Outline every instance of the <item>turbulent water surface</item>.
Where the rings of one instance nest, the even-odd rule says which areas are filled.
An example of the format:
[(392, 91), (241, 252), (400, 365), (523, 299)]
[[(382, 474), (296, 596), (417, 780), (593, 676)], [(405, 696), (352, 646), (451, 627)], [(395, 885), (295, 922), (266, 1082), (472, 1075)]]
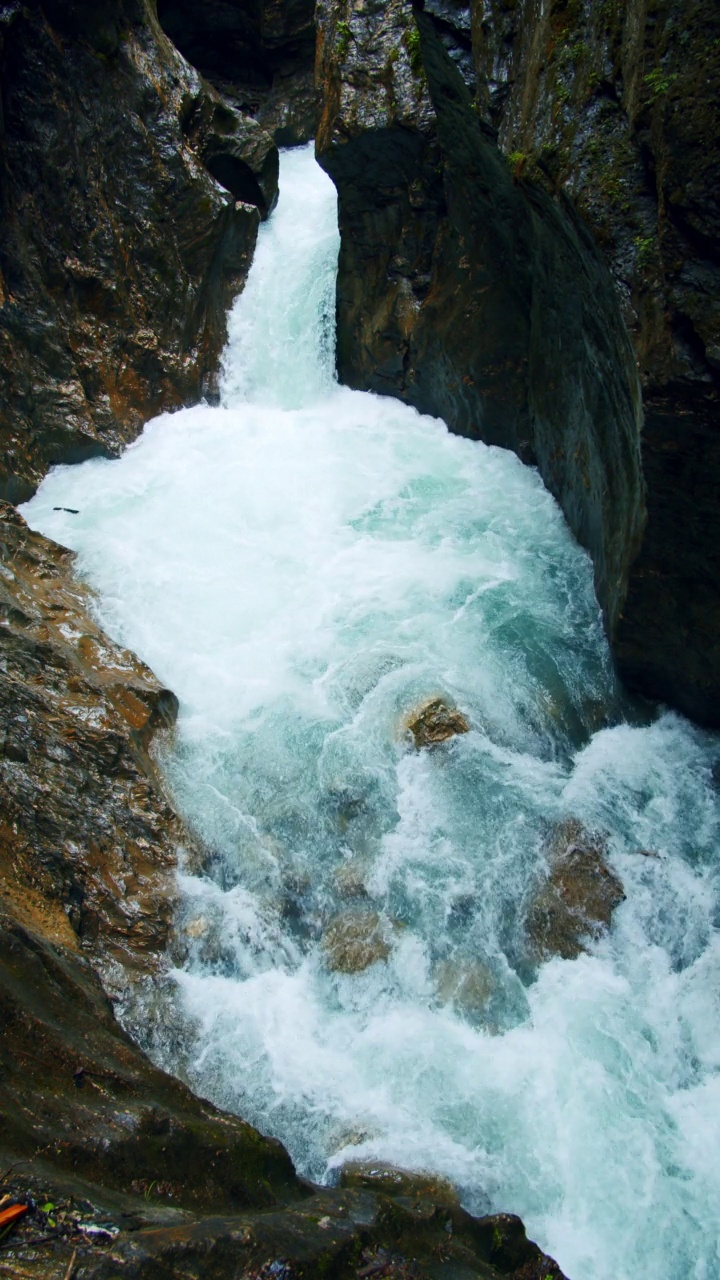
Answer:
[[(339, 388), (333, 380), (334, 281), (338, 242), (333, 188), (305, 150), (283, 156), (280, 205), (262, 232), (250, 279), (231, 316), (221, 408), (203, 406), (155, 419), (121, 460), (53, 470), (25, 512), (33, 526), (78, 550), (80, 570), (98, 590), (101, 621), (148, 662), (182, 701), (177, 741), (164, 766), (179, 807), (212, 852), (206, 869), (182, 872), (184, 960), (144, 1018), (144, 1035), (153, 1055), (209, 1096), (283, 1139), (303, 1172), (322, 1180), (347, 1159), (367, 1156), (446, 1174), (458, 1184), (468, 1207), (512, 1209), (575, 1280), (717, 1280), (720, 1124), (718, 808), (712, 780), (718, 741), (670, 713), (644, 725), (629, 718), (611, 669), (592, 586), (591, 568), (536, 475), (507, 453), (451, 436), (441, 424), (395, 402)], [(522, 920), (552, 824), (571, 815), (608, 834), (609, 859), (627, 890), (610, 934), (578, 959), (530, 964)], [(405, 726), (412, 709), (436, 695), (463, 709), (472, 731), (428, 752), (413, 749)], [(360, 973), (336, 971), (328, 944), (344, 927), (329, 922), (345, 911), (381, 957)]]

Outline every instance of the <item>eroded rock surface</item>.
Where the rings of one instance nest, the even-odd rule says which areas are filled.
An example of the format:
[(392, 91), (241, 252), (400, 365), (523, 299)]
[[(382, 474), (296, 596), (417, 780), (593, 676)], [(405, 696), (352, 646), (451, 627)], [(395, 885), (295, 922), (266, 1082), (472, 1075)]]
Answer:
[(32, 531), (11, 505), (0, 503), (0, 903), (28, 928), (74, 951), (90, 950), (95, 958), (145, 970), (157, 963), (166, 950), (173, 903), (171, 872), (186, 834), (165, 798), (148, 750), (154, 733), (175, 723), (177, 700), (134, 655), (114, 644), (92, 619), (93, 594), (72, 576), (74, 554)]
[(554, 2), (539, 9), (529, 1), (514, 5), (473, 3), (473, 40), (485, 115), (499, 130), (501, 143), (521, 172), (573, 201), (604, 251), (635, 349), (644, 394), (643, 467), (647, 488), (648, 523), (640, 555), (634, 564), (614, 646), (624, 678), (644, 693), (671, 702), (702, 723), (720, 724), (720, 575), (717, 489), (720, 476), (720, 260), (717, 249), (720, 226), (720, 158), (716, 142), (720, 128), (720, 12), (713, 0), (663, 0), (650, 8), (641, 0), (594, 5)]
[(327, 965), (333, 971), (348, 974), (358, 973), (379, 962), (389, 958), (392, 948), (393, 935), (397, 927), (372, 910), (350, 910), (334, 917), (329, 923), (323, 935), (322, 943)]
[(355, 7), (325, 0), (318, 5), (318, 71), (324, 105), (317, 138), (318, 157), (338, 186), (341, 245), (338, 284), (338, 366), (341, 379), (350, 385), (392, 394), (445, 419), (452, 430), (514, 449), (526, 462), (537, 462), (546, 484), (559, 501), (577, 538), (592, 551), (598, 595), (612, 632), (625, 597), (630, 564), (636, 554), (645, 518), (639, 447), (640, 395), (634, 356), (607, 268), (589, 233), (567, 204), (557, 203), (543, 188), (520, 184), (474, 105), (471, 94), (430, 15), (414, 11), (409, 0)]
[(469, 732), (470, 728), (469, 722), (462, 712), (446, 703), (441, 698), (434, 698), (412, 712), (407, 721), (407, 729), (412, 736), (415, 745), (418, 749), (435, 745), (454, 737)]
[[(338, 295), (340, 375), (349, 384), (393, 394), (444, 417), (452, 429), (510, 447), (537, 465), (579, 539), (592, 553), (599, 597), (621, 673), (641, 693), (668, 701), (705, 725), (720, 725), (720, 575), (717, 489), (720, 476), (720, 260), (717, 255), (720, 109), (720, 12), (712, 0), (592, 3), (558, 0), (539, 6), (532, 0), (424, 0), (398, 0), (383, 7), (320, 0), (318, 59), (323, 111), (318, 138), (320, 158), (339, 186), (342, 241)], [(438, 45), (459, 70), (465, 96), (440, 64)], [(638, 458), (638, 380), (642, 388), (644, 418)], [(614, 291), (598, 262), (597, 246), (611, 273)], [(622, 320), (633, 341), (629, 353)]]
[[(0, 72), (3, 88), (0, 127), (0, 362), (5, 372), (0, 398), (0, 496), (15, 501), (28, 496), (51, 464), (116, 453), (159, 410), (191, 402), (212, 391), (226, 329), (226, 309), (245, 279), (255, 242), (259, 214), (272, 204), (272, 177), (262, 157), (253, 189), (253, 155), (239, 147), (238, 134), (249, 129), (229, 106), (222, 107), (222, 127), (193, 140), (198, 117), (218, 116), (219, 107), (199, 76), (163, 35), (150, 0), (90, 4), (77, 0), (17, 1), (0, 10)], [(234, 181), (242, 165), (247, 181), (243, 188)], [(248, 203), (259, 188), (263, 201)]]
[(599, 938), (610, 926), (613, 913), (625, 897), (622, 883), (609, 867), (606, 858), (606, 842), (601, 836), (591, 833), (576, 819), (571, 818), (559, 824), (552, 834), (547, 847), (549, 870), (548, 878), (539, 888), (529, 908), (526, 927), (531, 946), (537, 958), (544, 960), (556, 955), (566, 959), (574, 959), (583, 952), (586, 940)]
[(191, 0), (158, 0), (158, 16), (165, 30), (190, 63), (245, 112), (251, 113), (279, 144), (284, 146), (307, 142), (314, 136), (317, 117), (317, 103), (314, 80), (315, 30), (313, 0), (210, 0), (200, 6)]

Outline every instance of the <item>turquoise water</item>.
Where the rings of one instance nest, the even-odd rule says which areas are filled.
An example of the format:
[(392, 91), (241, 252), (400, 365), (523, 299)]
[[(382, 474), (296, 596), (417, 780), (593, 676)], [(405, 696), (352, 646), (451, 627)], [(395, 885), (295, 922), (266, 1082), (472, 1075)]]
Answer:
[[(55, 469), (24, 512), (33, 526), (78, 550), (80, 570), (99, 592), (98, 613), (110, 632), (139, 653), (181, 698), (176, 744), (161, 762), (178, 806), (210, 852), (203, 873), (182, 870), (177, 962), (155, 999), (127, 1016), (156, 1059), (185, 1075), (199, 1091), (283, 1139), (303, 1173), (324, 1180), (349, 1158), (373, 1157), (448, 1175), (470, 1208), (514, 1210), (574, 1280), (713, 1280), (720, 1275), (717, 1226), (720, 1188), (720, 948), (718, 944), (718, 802), (713, 780), (719, 742), (669, 712), (642, 724), (616, 685), (593, 592), (591, 568), (536, 474), (507, 453), (451, 436), (443, 425), (395, 402), (337, 387), (333, 377), (334, 283), (338, 243), (334, 190), (305, 149), (283, 155), (279, 209), (263, 228), (250, 279), (230, 318), (221, 408), (202, 406), (157, 418), (119, 461)], [(609, 933), (579, 958), (532, 965), (522, 924), (553, 824), (571, 815), (607, 835), (609, 860), (627, 891)], [(346, 911), (382, 936), (381, 958), (360, 973), (337, 972), (328, 960), (328, 925)], [(415, 751), (406, 728), (412, 710), (435, 696), (460, 707), (472, 730), (431, 751)]]

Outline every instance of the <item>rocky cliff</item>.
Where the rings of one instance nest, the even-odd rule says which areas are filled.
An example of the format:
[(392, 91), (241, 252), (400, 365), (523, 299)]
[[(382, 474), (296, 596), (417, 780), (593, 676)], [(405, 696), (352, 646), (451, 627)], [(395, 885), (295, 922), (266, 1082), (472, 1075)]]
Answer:
[(225, 311), (246, 276), (259, 220), (273, 204), (277, 188), (277, 153), (270, 136), (208, 86), (162, 34), (151, 0), (90, 4), (77, 0), (4, 4), (0, 10), (0, 359), (5, 374), (0, 392), (0, 495), (15, 501), (27, 496), (51, 464), (116, 453), (160, 409), (193, 401), (212, 390), (225, 332)]
[(165, 30), (181, 52), (210, 82), (272, 134), (279, 145), (290, 146), (310, 141), (315, 135), (317, 109), (314, 76), (315, 32), (313, 0), (209, 0), (201, 6), (191, 0), (158, 0), (158, 16)]
[(445, 418), (452, 429), (512, 448), (536, 464), (594, 561), (598, 593), (621, 670), (629, 682), (650, 696), (666, 699), (703, 723), (720, 724), (720, 652), (718, 648), (717, 477), (717, 133), (718, 15), (714, 6), (553, 0), (552, 4), (442, 0), (349, 5), (340, 0), (319, 0), (318, 79), (323, 96), (318, 155), (338, 185), (342, 242), (338, 296), (340, 378), (352, 384), (394, 394)]

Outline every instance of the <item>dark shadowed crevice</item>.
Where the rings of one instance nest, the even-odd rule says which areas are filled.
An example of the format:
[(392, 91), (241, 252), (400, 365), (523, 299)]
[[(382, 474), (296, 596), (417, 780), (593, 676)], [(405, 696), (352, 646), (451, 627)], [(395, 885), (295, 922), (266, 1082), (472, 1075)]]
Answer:
[(254, 205), (264, 212), (267, 206), (257, 179), (250, 168), (236, 157), (229, 155), (217, 155), (206, 159), (205, 163), (208, 170), (218, 183), (238, 200)]

